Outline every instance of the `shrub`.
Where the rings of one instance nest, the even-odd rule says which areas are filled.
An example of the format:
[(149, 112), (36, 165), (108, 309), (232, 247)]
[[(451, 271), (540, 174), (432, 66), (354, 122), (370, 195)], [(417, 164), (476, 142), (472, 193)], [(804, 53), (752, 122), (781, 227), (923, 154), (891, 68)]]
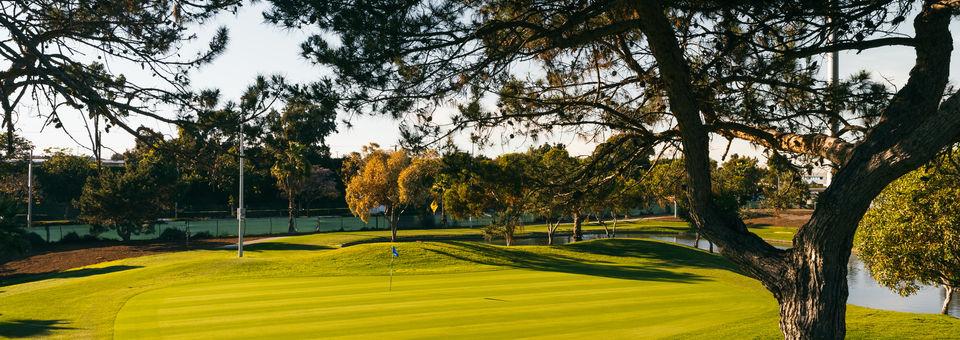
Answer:
[(62, 236), (59, 242), (65, 244), (70, 244), (79, 243), (83, 242), (83, 239), (75, 232), (70, 232), (65, 235)]
[(19, 227), (16, 216), (19, 208), (18, 203), (13, 199), (5, 195), (0, 196), (0, 262), (5, 258), (10, 258), (24, 254), (29, 250), (30, 246), (26, 234), (32, 234)]
[(208, 231), (202, 231), (195, 233), (191, 234), (191, 239), (206, 239), (213, 238), (213, 235)]
[(24, 236), (28, 243), (33, 247), (41, 247), (46, 245), (47, 243), (42, 236), (32, 232), (29, 232)]
[[(22, 233), (5, 232), (0, 234), (0, 259), (0, 263), (4, 262), (5, 260), (14, 258), (27, 253), (30, 249), (30, 245), (24, 234)], [(29, 235), (33, 233), (25, 233)]]
[(158, 239), (164, 241), (181, 241), (186, 239), (186, 235), (184, 231), (180, 229), (174, 228), (167, 228), (159, 235)]

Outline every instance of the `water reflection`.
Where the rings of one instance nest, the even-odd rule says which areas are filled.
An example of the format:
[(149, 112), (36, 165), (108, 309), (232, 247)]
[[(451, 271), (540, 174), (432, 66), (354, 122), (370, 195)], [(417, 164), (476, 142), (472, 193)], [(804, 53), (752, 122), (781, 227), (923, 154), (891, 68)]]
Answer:
[[(864, 263), (854, 254), (850, 258), (848, 265), (848, 280), (849, 292), (848, 303), (855, 305), (879, 309), (921, 313), (939, 313), (946, 292), (943, 288), (931, 286), (923, 286), (919, 292), (908, 297), (903, 297), (881, 285), (873, 279)], [(618, 233), (617, 238), (643, 238), (675, 243), (693, 247), (696, 241), (694, 234), (671, 234), (655, 235), (639, 233)], [(546, 245), (546, 238), (523, 238), (514, 240), (515, 245)], [(960, 317), (960, 294), (955, 294), (948, 312), (951, 316)], [(554, 244), (558, 245), (572, 242), (570, 236), (554, 236)], [(599, 233), (583, 234), (584, 240), (607, 238), (607, 234)], [(697, 247), (704, 250), (708, 250), (712, 247), (708, 240), (701, 239)], [(491, 242), (503, 245), (503, 240), (495, 240)], [(719, 251), (716, 247), (713, 251)]]
[[(864, 263), (855, 255), (851, 255), (848, 265), (848, 280), (849, 292), (848, 303), (873, 308), (910, 312), (927, 313), (939, 313), (947, 293), (942, 287), (923, 286), (919, 292), (908, 297), (903, 297), (881, 285), (873, 279)], [(948, 314), (960, 318), (960, 297), (954, 295)]]

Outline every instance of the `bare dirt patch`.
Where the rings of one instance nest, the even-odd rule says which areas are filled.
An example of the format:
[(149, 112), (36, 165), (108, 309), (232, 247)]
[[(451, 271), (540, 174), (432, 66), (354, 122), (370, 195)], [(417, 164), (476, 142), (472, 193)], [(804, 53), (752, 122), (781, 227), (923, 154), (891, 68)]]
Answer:
[[(24, 276), (55, 273), (69, 269), (128, 258), (170, 252), (200, 249), (212, 249), (235, 243), (236, 238), (221, 238), (219, 239), (208, 239), (191, 241), (188, 247), (184, 242), (168, 243), (153, 241), (133, 241), (129, 243), (123, 243), (116, 241), (106, 241), (77, 244), (53, 244), (37, 250), (27, 256), (0, 264), (0, 282)], [(249, 236), (244, 239), (250, 240), (262, 238)]]
[(812, 210), (802, 209), (791, 209), (780, 212), (778, 216), (772, 210), (759, 209), (750, 211), (744, 221), (749, 227), (775, 226), (790, 227), (799, 227), (808, 221), (812, 215)]
[(688, 221), (682, 218), (678, 217), (674, 217), (671, 215), (662, 215), (664, 216), (645, 217), (640, 219), (645, 220), (654, 220), (658, 221), (675, 222), (688, 222)]
[[(812, 210), (804, 209), (790, 209), (782, 211), (778, 214), (768, 209), (753, 209), (745, 212), (743, 216), (745, 224), (749, 227), (778, 226), (785, 227), (799, 227), (808, 221), (812, 215)], [(671, 222), (689, 222), (682, 218), (677, 218), (668, 215), (646, 218), (644, 219)]]

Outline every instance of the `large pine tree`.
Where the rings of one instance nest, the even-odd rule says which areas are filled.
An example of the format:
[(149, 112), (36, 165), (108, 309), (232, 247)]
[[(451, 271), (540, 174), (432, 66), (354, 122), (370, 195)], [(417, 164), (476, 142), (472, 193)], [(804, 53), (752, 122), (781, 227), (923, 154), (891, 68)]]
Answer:
[[(925, 163), (960, 134), (960, 95), (945, 95), (953, 42), (948, 26), (957, 10), (955, 1), (768, 1), (734, 2), (699, 1), (447, 0), (415, 1), (405, 0), (367, 1), (274, 0), (266, 18), (286, 27), (307, 27), (320, 32), (304, 43), (303, 55), (335, 71), (348, 107), (356, 112), (415, 116), (416, 131), (429, 135), (443, 129), (431, 115), (435, 106), (460, 101), (461, 113), (452, 118), (455, 128), (500, 126), (521, 135), (536, 135), (559, 127), (590, 135), (614, 130), (629, 134), (643, 144), (676, 144), (683, 152), (691, 220), (703, 234), (723, 249), (723, 254), (762, 282), (780, 303), (781, 328), (786, 338), (841, 338), (845, 335), (846, 267), (857, 225), (873, 198), (890, 182)], [(714, 203), (708, 143), (712, 134), (743, 139), (795, 158), (830, 163), (837, 169), (832, 184), (822, 195), (810, 221), (800, 228), (790, 249), (780, 250), (748, 231), (742, 220)], [(833, 86), (816, 78), (824, 61), (817, 56), (834, 51), (861, 51), (890, 46), (916, 53), (909, 79), (895, 91), (878, 84), (861, 74)], [(906, 36), (896, 30), (911, 16), (914, 33)], [(496, 109), (483, 109), (482, 98), (499, 98)]]

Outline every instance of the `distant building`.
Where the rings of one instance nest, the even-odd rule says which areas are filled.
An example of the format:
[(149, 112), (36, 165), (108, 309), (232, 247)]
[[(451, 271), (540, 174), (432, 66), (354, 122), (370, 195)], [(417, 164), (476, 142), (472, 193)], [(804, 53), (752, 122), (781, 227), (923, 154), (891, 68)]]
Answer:
[(804, 182), (811, 184), (817, 184), (821, 185), (825, 187), (829, 186), (832, 180), (832, 173), (829, 168), (815, 168), (811, 173), (802, 175)]
[[(108, 167), (122, 167), (125, 165), (125, 161), (123, 160), (101, 159), (101, 165)], [(45, 162), (51, 157), (46, 155), (34, 155), (32, 158), (32, 162), (35, 164), (40, 164)], [(26, 162), (22, 159), (9, 159), (4, 161), (9, 163)], [(92, 162), (96, 162), (95, 158), (91, 156), (86, 157)]]

